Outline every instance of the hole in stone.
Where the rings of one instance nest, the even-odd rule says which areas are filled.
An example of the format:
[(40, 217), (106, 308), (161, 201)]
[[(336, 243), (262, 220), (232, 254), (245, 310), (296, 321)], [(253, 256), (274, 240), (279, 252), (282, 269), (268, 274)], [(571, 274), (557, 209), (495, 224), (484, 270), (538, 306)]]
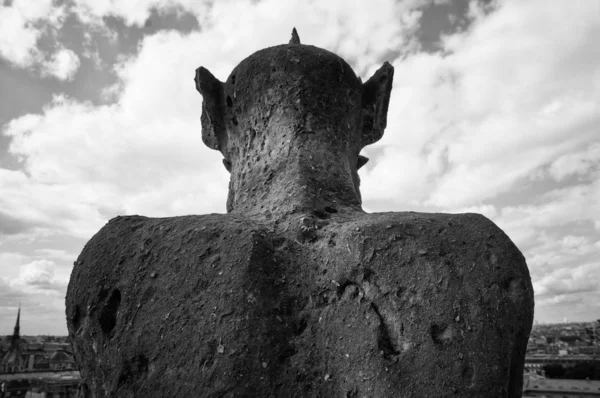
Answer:
[(72, 324), (75, 331), (76, 332), (78, 332), (80, 328), (81, 315), (81, 311), (79, 305), (75, 305), (72, 320)]
[(234, 85), (236, 80), (236, 76), (234, 75), (232, 75), (231, 80), (231, 84), (232, 84)]
[(200, 362), (201, 363), (203, 367), (208, 367), (212, 366), (215, 361), (214, 356), (215, 358), (216, 351), (217, 353), (218, 344), (216, 340), (210, 340), (206, 345), (204, 350), (205, 354), (202, 358)]
[(431, 336), (434, 342), (438, 344), (443, 344), (449, 342), (453, 336), (452, 329), (443, 324), (441, 325), (435, 324), (431, 326)]
[(400, 287), (396, 290), (395, 295), (397, 298), (401, 298), (404, 290), (402, 287)]
[(105, 305), (102, 310), (99, 321), (102, 331), (106, 334), (110, 334), (116, 325), (117, 317), (117, 313), (120, 305), (121, 299), (121, 295), (118, 289), (115, 289), (112, 293), (110, 297)]
[(238, 125), (238, 121), (236, 116), (233, 116), (231, 119), (232, 123), (236, 126)]
[(331, 213), (331, 214), (339, 212), (334, 208), (330, 206), (326, 206), (324, 209), (326, 212)]
[(276, 72), (277, 70), (276, 66), (275, 68), (274, 66), (272, 69), (272, 72)]
[(380, 321), (378, 341), (378, 348), (382, 353), (384, 357), (388, 359), (392, 356), (398, 355), (400, 352), (396, 348), (389, 333), (388, 327), (384, 319), (375, 303), (371, 303), (371, 307), (372, 309), (378, 317)]
[(234, 106), (233, 105), (233, 102), (230, 96), (227, 96), (226, 103), (227, 101), (227, 106), (230, 107)]
[(147, 372), (148, 370), (148, 360), (144, 355), (140, 354), (135, 357), (132, 362), (134, 366), (135, 369), (140, 373)]
[(330, 217), (330, 216), (327, 212), (318, 209), (313, 212), (316, 217), (320, 219), (326, 219)]

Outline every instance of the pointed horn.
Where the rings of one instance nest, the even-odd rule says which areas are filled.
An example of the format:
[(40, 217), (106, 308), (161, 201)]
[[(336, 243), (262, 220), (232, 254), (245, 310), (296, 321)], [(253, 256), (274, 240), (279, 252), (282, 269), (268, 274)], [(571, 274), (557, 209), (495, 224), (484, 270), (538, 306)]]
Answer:
[(365, 157), (366, 156), (359, 155), (357, 161), (357, 170), (359, 169), (366, 164), (369, 160), (369, 158)]
[(300, 41), (300, 39), (297, 32), (296, 28), (294, 27), (292, 31), (292, 34), (291, 39), (289, 42), (289, 44), (301, 44)]

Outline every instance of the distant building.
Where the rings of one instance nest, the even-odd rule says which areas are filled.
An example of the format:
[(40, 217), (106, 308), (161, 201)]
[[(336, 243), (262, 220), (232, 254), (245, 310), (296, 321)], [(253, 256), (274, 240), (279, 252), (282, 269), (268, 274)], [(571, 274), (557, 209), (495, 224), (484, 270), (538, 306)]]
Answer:
[(523, 398), (528, 397), (538, 397), (575, 398), (600, 397), (600, 381), (582, 380), (548, 379), (542, 378), (537, 375), (524, 373)]
[(51, 370), (66, 370), (75, 368), (75, 361), (73, 355), (68, 352), (64, 350), (57, 350), (50, 356), (49, 361), (49, 365)]
[(60, 372), (51, 371), (47, 372), (31, 372), (4, 374), (0, 374), (0, 397), (47, 398), (73, 398), (87, 395), (77, 395), (82, 386), (80, 375), (78, 371), (62, 371)]
[(5, 351), (4, 355), (0, 355), (0, 374), (7, 373), (32, 372), (48, 370), (53, 371), (71, 370), (76, 368), (73, 355), (69, 344), (61, 342), (55, 342), (48, 339), (42, 343), (36, 338), (29, 337), (29, 341), (24, 338), (20, 335), (20, 309), (19, 307), (15, 328), (12, 336), (8, 336), (6, 342), (4, 342), (4, 350), (0, 345), (0, 352)]
[(7, 352), (2, 359), (0, 370), (3, 372), (16, 372), (25, 370), (28, 364), (25, 354), (27, 347), (27, 341), (20, 339), (20, 308), (19, 306), (16, 322), (8, 351)]

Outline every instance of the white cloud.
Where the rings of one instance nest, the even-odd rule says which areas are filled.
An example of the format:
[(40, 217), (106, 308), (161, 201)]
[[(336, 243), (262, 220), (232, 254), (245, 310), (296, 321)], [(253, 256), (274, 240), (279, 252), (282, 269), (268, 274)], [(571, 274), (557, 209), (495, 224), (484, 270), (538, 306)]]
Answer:
[(47, 29), (59, 30), (64, 21), (65, 11), (65, 6), (54, 6), (52, 0), (14, 0), (10, 6), (0, 5), (0, 56), (17, 66), (23, 68), (29, 67), (43, 60), (44, 56), (36, 47), (38, 39), (42, 36)]
[(154, 8), (164, 11), (168, 9), (175, 10), (183, 8), (189, 11), (206, 11), (209, 1), (182, 1), (184, 2), (169, 0), (135, 0), (129, 1), (107, 0), (74, 0), (75, 11), (84, 22), (88, 24), (92, 23), (101, 24), (101, 18), (105, 16), (121, 17), (127, 25), (133, 25), (142, 26), (150, 15), (150, 11)]
[(39, 56), (35, 47), (37, 40), (41, 33), (39, 30), (32, 28), (26, 26), (26, 22), (21, 14), (15, 8), (0, 6), (0, 55), (18, 66), (26, 66), (31, 64), (35, 58)]
[[(565, 236), (561, 237), (566, 239), (569, 235), (569, 231), (566, 226), (573, 223), (589, 221), (597, 223), (600, 217), (600, 204), (597, 199), (600, 195), (600, 172), (592, 178), (594, 182), (588, 185), (578, 185), (560, 189), (551, 190), (538, 197), (531, 198), (532, 203), (502, 207), (496, 216), (491, 217), (515, 242), (522, 250), (526, 250), (530, 260), (538, 255), (546, 256), (548, 248), (539, 247), (535, 250), (538, 254), (531, 251), (544, 235), (544, 231), (550, 228), (561, 228)], [(553, 244), (565, 248), (559, 239), (555, 238)]]
[[(52, 260), (41, 259), (43, 260), (35, 260), (20, 267), (19, 277), (9, 280), (9, 287), (15, 292), (19, 292), (28, 295), (32, 297), (31, 302), (42, 302), (45, 300), (50, 300), (56, 302), (63, 299), (65, 294), (68, 282), (68, 278), (64, 277), (59, 278), (55, 277), (56, 265)], [(60, 303), (57, 308), (60, 308)]]
[(6, 278), (0, 277), (0, 335), (12, 334), (17, 315), (17, 309), (21, 307), (21, 317), (20, 321), (21, 335), (33, 335), (38, 334), (63, 335), (67, 334), (64, 306), (64, 293), (66, 286), (55, 286), (49, 290), (34, 290), (24, 285), (13, 282), (9, 282)]
[(18, 305), (22, 306), (22, 333), (30, 334), (39, 333), (49, 333), (66, 334), (66, 329), (64, 318), (64, 297), (71, 268), (57, 265), (52, 259), (71, 265), (74, 257), (63, 251), (50, 249), (40, 249), (35, 257), (16, 252), (0, 252), (0, 334), (10, 333), (14, 324)]
[(558, 181), (560, 181), (571, 175), (581, 175), (585, 174), (593, 167), (600, 164), (600, 141), (580, 151), (566, 154), (553, 161), (550, 167), (549, 172), (552, 177)]
[[(382, 183), (391, 169), (402, 171), (408, 156), (420, 156), (421, 162), (409, 162), (421, 166), (420, 173), (409, 173), (393, 189), (406, 194), (396, 196), (397, 207), (403, 207), (416, 199), (440, 208), (474, 205), (510, 190), (515, 182), (562, 155), (598, 140), (597, 127), (600, 123), (600, 53), (593, 38), (600, 33), (599, 4), (586, 2), (560, 3), (550, 8), (540, 1), (521, 2), (505, 1), (492, 14), (474, 13), (475, 20), (469, 31), (451, 36), (445, 42), (447, 54), (416, 54), (395, 62), (395, 81), (386, 134), (379, 146), (392, 145), (400, 149), (396, 161), (379, 162), (364, 179), (366, 201), (380, 195)], [(447, 162), (445, 169), (440, 171), (439, 162), (425, 163), (424, 149), (437, 154), (441, 163)], [(428, 190), (414, 192), (413, 185), (421, 186), (434, 179)]]
[(52, 19), (53, 22), (56, 16), (52, 14), (53, 8), (57, 8), (53, 4), (53, 0), (42, 0), (34, 2), (29, 1), (25, 0), (13, 0), (11, 6), (6, 8), (11, 8), (18, 11), (23, 18), (28, 21), (37, 21), (43, 19)]
[(421, 12), (419, 8), (427, 4), (429, 0), (412, 0), (400, 2), (389, 0), (375, 0), (369, 3), (334, 0), (323, 2), (314, 0), (304, 1), (285, 1), (267, 0), (258, 2), (225, 0), (216, 2), (211, 1), (181, 0), (142, 0), (127, 2), (108, 0), (75, 0), (75, 12), (85, 23), (103, 26), (102, 16), (113, 16), (122, 18), (126, 25), (142, 26), (149, 16), (152, 9), (158, 9), (159, 13), (174, 12), (188, 12), (195, 16), (207, 35), (218, 41), (222, 58), (229, 59), (247, 55), (261, 48), (287, 42), (293, 25), (298, 29), (302, 42), (314, 43), (334, 51), (354, 63), (359, 74), (363, 74), (372, 64), (374, 59), (379, 59), (389, 53), (413, 47), (416, 42), (409, 32), (416, 30)]
[(43, 248), (41, 249), (35, 249), (36, 256), (46, 258), (55, 259), (64, 262), (73, 262), (77, 258), (77, 254), (66, 252), (68, 251), (57, 249), (53, 249)]
[(193, 60), (184, 60), (185, 47), (180, 47), (181, 56), (165, 57), (165, 62), (155, 62), (167, 48), (164, 42), (182, 40), (179, 35), (167, 34), (152, 39), (141, 55), (147, 67), (132, 65), (136, 74), (124, 78), (128, 84), (119, 104), (97, 107), (75, 102), (63, 97), (57, 97), (42, 116), (28, 116), (17, 119), (8, 124), (6, 133), (13, 137), (11, 151), (26, 158), (27, 174), (17, 171), (4, 171), (0, 176), (5, 182), (0, 182), (10, 194), (0, 199), (6, 209), (24, 218), (37, 220), (41, 228), (89, 237), (109, 218), (124, 213), (140, 213), (160, 216), (180, 214), (184, 212), (224, 211), (226, 191), (226, 173), (216, 152), (206, 149), (203, 157), (199, 118), (201, 100), (193, 84), (193, 71), (197, 66)]
[(53, 53), (51, 57), (42, 63), (42, 76), (53, 76), (60, 80), (72, 80), (80, 65), (80, 59), (74, 51), (64, 48), (62, 48), (54, 53)]
[(39, 285), (46, 285), (52, 283), (54, 278), (54, 270), (55, 266), (54, 262), (47, 260), (37, 260), (22, 266), (21, 267), (19, 278), (15, 280), (15, 284), (32, 285), (34, 286)]
[(573, 267), (569, 269), (563, 268), (556, 270), (537, 281), (534, 282), (534, 289), (537, 295), (544, 299), (555, 299), (556, 297), (573, 295), (579, 293), (588, 293), (600, 298), (598, 287), (600, 284), (600, 262), (597, 261)]
[(21, 253), (8, 251), (0, 251), (0, 273), (3, 277), (10, 278), (15, 278), (19, 275), (20, 266), (27, 263), (30, 259), (29, 257)]

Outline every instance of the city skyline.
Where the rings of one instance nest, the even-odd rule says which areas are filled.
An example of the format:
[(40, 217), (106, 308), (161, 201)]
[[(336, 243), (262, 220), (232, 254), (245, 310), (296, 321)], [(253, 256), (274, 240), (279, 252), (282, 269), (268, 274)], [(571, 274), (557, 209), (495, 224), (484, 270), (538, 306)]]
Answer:
[(386, 131), (381, 141), (362, 151), (370, 160), (360, 171), (363, 206), (366, 211), (479, 212), (501, 227), (526, 256), (535, 292), (535, 320), (540, 323), (591, 322), (600, 317), (600, 132), (600, 52), (594, 39), (600, 35), (600, 3), (585, 1), (522, 1), (378, 0), (373, 2), (233, 1), (146, 0), (133, 3), (86, 0), (11, 0), (0, 4), (0, 305), (0, 335), (11, 335), (18, 307), (21, 302), (21, 335), (67, 335), (63, 301), (72, 265), (87, 241), (113, 216), (133, 214), (161, 217), (191, 214), (224, 213), (229, 177), (219, 153), (202, 145), (200, 119), (202, 100), (193, 83), (194, 69), (203, 65), (223, 81), (237, 63), (258, 49), (287, 42), (295, 25), (303, 43), (326, 48), (346, 59), (363, 81), (387, 60), (396, 68)]

